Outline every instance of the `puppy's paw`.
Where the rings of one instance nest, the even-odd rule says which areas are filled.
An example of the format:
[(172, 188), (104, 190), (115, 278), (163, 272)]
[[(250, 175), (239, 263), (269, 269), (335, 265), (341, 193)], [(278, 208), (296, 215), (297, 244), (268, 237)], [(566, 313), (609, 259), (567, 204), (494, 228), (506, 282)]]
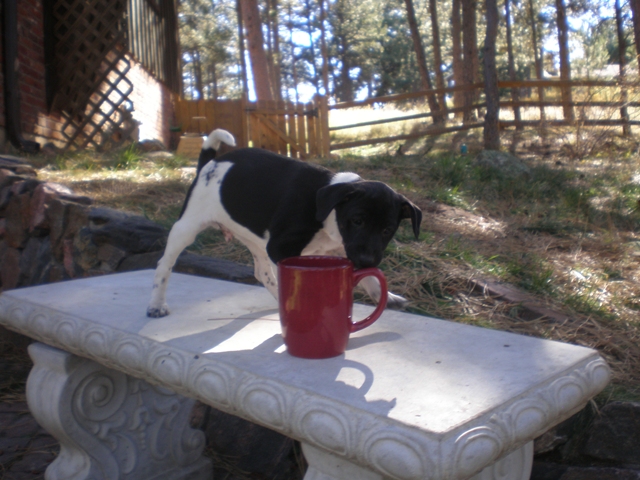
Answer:
[(147, 316), (153, 318), (160, 318), (166, 316), (170, 313), (170, 311), (167, 305), (165, 304), (164, 304), (159, 307), (157, 307), (149, 306), (147, 310)]
[(387, 306), (386, 308), (399, 310), (404, 308), (408, 305), (409, 301), (403, 297), (392, 293), (388, 291), (387, 298)]

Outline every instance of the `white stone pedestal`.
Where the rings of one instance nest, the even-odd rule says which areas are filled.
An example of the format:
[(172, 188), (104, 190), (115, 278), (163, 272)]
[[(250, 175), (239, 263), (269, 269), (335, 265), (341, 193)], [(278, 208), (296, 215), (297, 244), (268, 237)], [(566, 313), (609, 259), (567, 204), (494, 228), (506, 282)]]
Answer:
[(61, 443), (61, 451), (55, 461), (46, 469), (46, 480), (126, 480), (171, 480), (175, 479), (208, 480), (212, 478), (211, 461), (201, 456), (206, 441), (203, 432), (189, 428), (188, 421), (194, 401), (165, 389), (102, 366), (94, 362), (39, 343), (34, 343), (28, 348), (34, 364), (27, 383), (27, 398), (30, 409), (37, 421)]

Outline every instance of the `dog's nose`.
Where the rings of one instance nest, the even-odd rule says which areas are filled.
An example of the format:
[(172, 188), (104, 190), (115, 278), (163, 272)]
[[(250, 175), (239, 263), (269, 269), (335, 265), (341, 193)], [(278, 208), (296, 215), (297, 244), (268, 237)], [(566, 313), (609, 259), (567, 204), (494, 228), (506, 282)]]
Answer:
[(379, 262), (376, 259), (374, 255), (370, 254), (360, 254), (353, 262), (357, 269), (376, 267)]

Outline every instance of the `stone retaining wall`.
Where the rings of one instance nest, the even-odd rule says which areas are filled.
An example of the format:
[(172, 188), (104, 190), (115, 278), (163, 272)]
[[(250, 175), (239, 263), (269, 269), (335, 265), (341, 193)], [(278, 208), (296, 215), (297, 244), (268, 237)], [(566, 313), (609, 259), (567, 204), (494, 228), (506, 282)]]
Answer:
[[(92, 199), (76, 195), (64, 186), (39, 181), (30, 167), (5, 159), (0, 165), (0, 288), (8, 289), (109, 273), (147, 268), (154, 268), (163, 251), (168, 231), (164, 228), (146, 218), (92, 205)], [(228, 261), (184, 253), (177, 263), (175, 271), (202, 275), (248, 283), (256, 283), (252, 268), (238, 265)]]

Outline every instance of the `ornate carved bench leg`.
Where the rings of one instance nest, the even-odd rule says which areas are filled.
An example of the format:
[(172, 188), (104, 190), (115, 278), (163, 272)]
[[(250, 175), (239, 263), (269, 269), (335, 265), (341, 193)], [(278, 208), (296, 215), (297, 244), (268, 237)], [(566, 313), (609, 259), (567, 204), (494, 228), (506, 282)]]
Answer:
[(308, 468), (303, 480), (383, 480), (382, 476), (347, 461), (338, 456), (312, 446), (308, 444), (302, 443), (302, 448), (308, 467)]
[(469, 480), (529, 480), (532, 469), (534, 450), (534, 446), (533, 442), (529, 442), (519, 449), (500, 459), (474, 476)]
[(209, 460), (201, 456), (205, 443), (204, 433), (189, 427), (188, 420), (194, 401), (178, 395), (167, 389), (153, 386), (144, 381), (104, 367), (94, 362), (39, 343), (34, 343), (28, 349), (34, 365), (27, 382), (27, 401), (36, 420), (61, 443), (60, 455), (46, 470), (46, 480), (120, 479), (181, 479), (198, 480), (212, 478), (212, 467)]

